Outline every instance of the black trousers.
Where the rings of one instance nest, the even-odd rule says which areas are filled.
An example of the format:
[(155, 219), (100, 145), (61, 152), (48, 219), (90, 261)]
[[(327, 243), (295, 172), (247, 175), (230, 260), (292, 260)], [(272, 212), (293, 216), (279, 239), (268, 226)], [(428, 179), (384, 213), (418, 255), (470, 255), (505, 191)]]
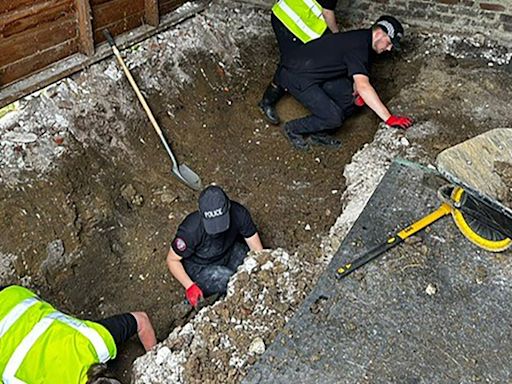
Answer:
[(311, 85), (306, 82), (306, 80), (296, 75), (289, 73), (286, 69), (282, 69), (279, 80), (284, 87), (302, 104), (310, 111), (311, 115), (303, 118), (293, 120), (286, 123), (286, 128), (295, 133), (302, 134), (309, 134), (332, 130), (340, 127), (346, 118), (353, 114), (355, 110), (353, 102), (353, 84), (350, 78), (338, 78)]
[[(271, 19), (271, 23), (278, 45), (280, 53), (280, 61), (277, 68), (275, 73), (273, 79), (274, 84), (278, 85), (279, 83), (278, 77), (281, 67), (281, 63), (284, 57), (297, 48), (302, 46), (305, 44), (292, 33), (288, 29), (272, 12)], [(329, 28), (327, 28), (322, 36), (332, 33)]]
[(95, 321), (104, 326), (109, 332), (112, 336), (115, 342), (116, 346), (118, 346), (123, 343), (137, 333), (137, 322), (134, 316), (130, 313), (125, 313), (116, 315), (103, 319)]
[(271, 16), (271, 24), (278, 43), (279, 50), (281, 56), (286, 55), (290, 52), (297, 47), (302, 46), (304, 43), (288, 30), (286, 26), (273, 14)]
[(280, 61), (274, 75), (273, 80), (274, 84), (279, 84), (278, 80), (279, 72), (281, 68), (281, 64), (283, 57), (287, 55), (296, 48), (305, 44), (286, 28), (286, 26), (272, 13), (271, 18), (271, 23), (278, 45), (280, 53)]
[(221, 260), (212, 264), (207, 265), (188, 262), (185, 258), (182, 262), (187, 273), (192, 280), (197, 283), (206, 297), (218, 293), (225, 294), (229, 280), (243, 262), (250, 248), (244, 243), (236, 241), (227, 251)]

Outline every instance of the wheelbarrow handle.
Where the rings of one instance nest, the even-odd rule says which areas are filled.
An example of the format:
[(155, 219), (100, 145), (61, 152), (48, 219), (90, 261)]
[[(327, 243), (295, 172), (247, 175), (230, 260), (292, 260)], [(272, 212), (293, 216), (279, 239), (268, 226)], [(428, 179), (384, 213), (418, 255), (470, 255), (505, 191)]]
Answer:
[(104, 29), (102, 32), (108, 43), (111, 47), (113, 47), (115, 46), (115, 42), (113, 37), (110, 33), (108, 29)]

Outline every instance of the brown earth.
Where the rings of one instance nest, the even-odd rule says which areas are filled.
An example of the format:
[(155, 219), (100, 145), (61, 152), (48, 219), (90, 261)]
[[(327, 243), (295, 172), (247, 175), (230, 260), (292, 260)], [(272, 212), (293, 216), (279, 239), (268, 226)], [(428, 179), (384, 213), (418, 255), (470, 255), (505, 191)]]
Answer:
[(496, 172), (504, 183), (505, 188), (502, 196), (498, 196), (500, 203), (507, 207), (512, 207), (512, 164), (504, 162), (495, 162), (495, 170)]
[[(125, 155), (117, 148), (111, 156), (93, 146), (84, 147), (70, 137), (63, 143), (71, 150), (59, 160), (58, 166), (42, 179), (35, 174), (30, 182), (0, 186), (0, 252), (19, 255), (11, 282), (24, 281), (61, 309), (81, 317), (94, 319), (131, 310), (144, 310), (150, 314), (159, 339), (164, 339), (175, 326), (183, 323), (181, 316), (170, 309), (183, 300), (183, 290), (169, 275), (165, 263), (169, 242), (182, 219), (196, 208), (197, 194), (178, 182), (170, 174), (170, 162), (145, 116), (133, 97), (137, 117), (128, 125), (130, 152)], [(226, 72), (213, 56), (199, 54), (187, 58), (187, 63), (196, 68), (195, 78), (177, 94), (171, 90), (149, 95), (149, 101), (178, 158), (200, 175), (204, 184), (214, 182), (224, 187), (231, 198), (249, 206), (267, 248), (282, 247), (291, 251), (304, 250), (312, 262), (320, 257), (319, 239), (326, 235), (341, 212), (340, 196), (344, 188), (343, 170), (355, 152), (371, 140), (378, 127), (378, 118), (366, 108), (346, 122), (336, 135), (343, 141), (343, 149), (335, 151), (316, 148), (307, 152), (296, 152), (282, 135), (280, 128), (265, 124), (256, 105), (276, 65), (277, 52), (273, 37), (265, 36), (257, 47), (248, 43), (240, 47), (239, 71)], [(425, 162), (432, 161), (440, 150), (496, 126), (511, 126), (512, 120), (501, 100), (510, 100), (512, 79), (509, 73), (486, 66), (483, 60), (457, 58), (439, 51), (425, 54), (433, 45), (428, 35), (413, 35), (401, 56), (379, 59), (374, 68), (373, 82), (385, 103), (391, 101), (396, 112), (413, 116), (417, 122), (432, 122), (440, 128), (436, 136), (426, 135), (412, 128), (410, 137), (421, 150), (417, 157)], [(122, 352), (114, 368), (123, 379), (128, 380), (131, 361), (143, 351), (134, 341)], [(279, 104), (279, 111), (284, 121), (307, 113), (289, 96)], [(93, 117), (75, 121), (81, 131), (94, 124), (108, 125), (110, 121), (95, 121)], [(312, 288), (313, 280), (302, 285), (304, 294)], [(107, 142), (115, 140), (115, 131), (101, 139)]]

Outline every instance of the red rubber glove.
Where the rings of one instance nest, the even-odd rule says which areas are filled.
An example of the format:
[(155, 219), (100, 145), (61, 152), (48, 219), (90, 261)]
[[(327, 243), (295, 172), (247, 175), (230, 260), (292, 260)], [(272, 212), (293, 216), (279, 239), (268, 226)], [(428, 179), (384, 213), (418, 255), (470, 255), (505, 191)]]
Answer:
[(186, 297), (191, 306), (196, 307), (197, 307), (199, 300), (203, 298), (203, 293), (202, 291), (196, 283), (194, 283), (187, 289), (186, 290)]
[(365, 105), (365, 101), (363, 99), (360, 95), (357, 95), (354, 100), (354, 104), (359, 107), (361, 107)]
[(404, 117), (400, 116), (392, 115), (385, 122), (388, 126), (401, 128), (404, 129), (408, 129), (413, 123), (414, 122), (412, 118)]

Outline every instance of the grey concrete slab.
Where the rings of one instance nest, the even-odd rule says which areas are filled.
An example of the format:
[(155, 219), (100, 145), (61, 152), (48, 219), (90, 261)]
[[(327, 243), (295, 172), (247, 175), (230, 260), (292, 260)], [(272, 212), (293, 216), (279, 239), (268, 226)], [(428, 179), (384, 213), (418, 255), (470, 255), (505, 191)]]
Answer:
[(416, 236), (416, 241), (400, 245), (346, 278), (338, 280), (335, 275), (336, 268), (383, 241), (390, 235), (438, 207), (436, 183), (432, 176), (402, 164), (394, 162), (330, 264), (302, 306), (246, 377), (244, 383), (452, 383), (509, 383), (512, 376), (512, 365), (509, 361), (512, 351), (512, 326), (510, 320), (512, 312), (512, 254), (508, 252), (498, 255), (482, 251), (468, 241), (459, 233), (450, 216), (441, 219)]

